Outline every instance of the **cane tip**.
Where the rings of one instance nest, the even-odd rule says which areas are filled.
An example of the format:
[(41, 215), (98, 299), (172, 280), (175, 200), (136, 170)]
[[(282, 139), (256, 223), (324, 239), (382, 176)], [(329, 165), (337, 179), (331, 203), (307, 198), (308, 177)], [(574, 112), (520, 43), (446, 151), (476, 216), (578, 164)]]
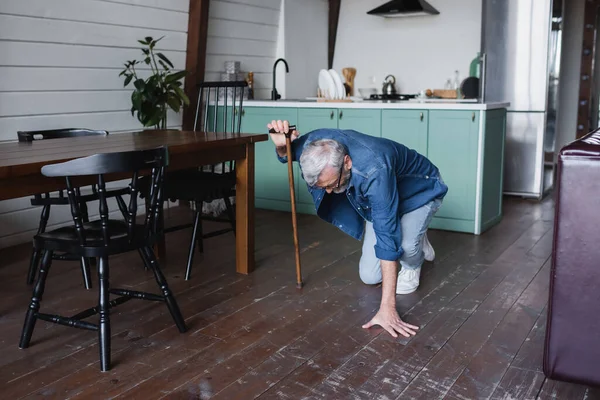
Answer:
[(303, 282), (298, 282), (296, 287), (298, 288), (296, 289), (302, 289), (304, 285)]

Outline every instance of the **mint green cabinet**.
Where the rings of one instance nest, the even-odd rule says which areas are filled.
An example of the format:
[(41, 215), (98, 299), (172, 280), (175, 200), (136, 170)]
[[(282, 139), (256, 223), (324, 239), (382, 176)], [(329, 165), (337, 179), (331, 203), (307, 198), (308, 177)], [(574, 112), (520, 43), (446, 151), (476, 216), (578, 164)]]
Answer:
[[(396, 141), (428, 157), (440, 170), (442, 177), (449, 189), (442, 205), (430, 224), (429, 228), (480, 234), (500, 221), (502, 217), (502, 189), (506, 119), (506, 109), (473, 111), (457, 108), (448, 110), (430, 109), (387, 109), (320, 107), (244, 106), (242, 121), (242, 132), (253, 133), (262, 133), (267, 131), (266, 125), (273, 119), (287, 120), (296, 125), (302, 135), (319, 128), (352, 129), (363, 133)], [(256, 144), (256, 162), (255, 173), (256, 207), (286, 211), (291, 210), (287, 165), (277, 161), (273, 144), (271, 140)], [(294, 172), (297, 207), (299, 213), (315, 214), (314, 204), (301, 175), (299, 165), (294, 163)]]
[(381, 136), (402, 144), (409, 148), (414, 150), (427, 157), (428, 147), (428, 127), (429, 115), (428, 110), (382, 110)]
[(429, 159), (438, 167), (444, 181), (449, 189), (442, 206), (435, 216), (432, 226), (442, 228), (451, 226), (469, 231), (473, 231), (476, 215), (479, 131), (479, 111), (461, 111), (431, 110), (429, 116), (429, 125), (427, 154)]
[(329, 108), (300, 108), (298, 110), (297, 129), (303, 134), (307, 133), (314, 130), (324, 128), (337, 128), (338, 126), (337, 109)]
[[(269, 140), (255, 144), (255, 207), (287, 211), (291, 209), (288, 175), (288, 166), (277, 159), (273, 142)], [(297, 119), (297, 108), (245, 107), (243, 111), (241, 133), (264, 133), (268, 132), (267, 124), (273, 120), (287, 120), (294, 124)], [(294, 165), (294, 179), (298, 180), (297, 165)]]
[(360, 109), (346, 108), (344, 109), (338, 109), (338, 129), (349, 129), (373, 136), (380, 137), (381, 135), (381, 109)]

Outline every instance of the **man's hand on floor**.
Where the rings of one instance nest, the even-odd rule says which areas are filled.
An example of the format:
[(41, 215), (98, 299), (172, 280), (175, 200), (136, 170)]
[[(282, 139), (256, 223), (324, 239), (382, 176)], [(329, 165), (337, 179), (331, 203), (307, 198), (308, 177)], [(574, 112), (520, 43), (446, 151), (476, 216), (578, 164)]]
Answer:
[(419, 328), (404, 322), (399, 316), (395, 308), (391, 306), (386, 307), (382, 306), (374, 317), (366, 324), (361, 327), (367, 329), (374, 325), (379, 325), (391, 334), (394, 338), (398, 338), (398, 333), (406, 337), (414, 336)]

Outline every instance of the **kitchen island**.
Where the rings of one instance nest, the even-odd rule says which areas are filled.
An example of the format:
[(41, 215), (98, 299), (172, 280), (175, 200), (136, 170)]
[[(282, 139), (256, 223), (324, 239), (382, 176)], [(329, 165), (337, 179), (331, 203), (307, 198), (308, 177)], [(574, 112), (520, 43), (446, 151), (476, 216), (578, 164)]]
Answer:
[[(246, 100), (243, 105), (241, 131), (247, 133), (259, 133), (267, 131), (266, 125), (272, 120), (287, 120), (296, 125), (300, 135), (319, 128), (352, 129), (363, 133), (396, 141), (425, 155), (440, 169), (443, 179), (450, 189), (443, 204), (431, 223), (430, 228), (480, 234), (500, 221), (502, 217), (502, 197), (504, 150), (507, 103), (469, 103), (442, 101), (374, 101), (344, 102), (319, 102), (312, 100)], [(255, 202), (257, 208), (287, 211), (291, 210), (287, 166), (276, 159), (273, 142), (256, 143)], [(298, 213), (316, 214), (312, 199), (300, 174), (298, 164), (294, 163), (295, 189)]]

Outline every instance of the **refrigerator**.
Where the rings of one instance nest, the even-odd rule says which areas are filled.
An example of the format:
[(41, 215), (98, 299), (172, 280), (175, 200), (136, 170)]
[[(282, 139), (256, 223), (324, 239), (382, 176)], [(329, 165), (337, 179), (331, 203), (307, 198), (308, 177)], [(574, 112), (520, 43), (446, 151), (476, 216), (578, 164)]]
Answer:
[(504, 169), (504, 194), (540, 199), (554, 186), (554, 162), (558, 100), (558, 84), (560, 72), (560, 58), (562, 14), (562, 0), (483, 0), (482, 17), (482, 40), (481, 47), (483, 63), (481, 95), (484, 102), (499, 101), (508, 101)]

